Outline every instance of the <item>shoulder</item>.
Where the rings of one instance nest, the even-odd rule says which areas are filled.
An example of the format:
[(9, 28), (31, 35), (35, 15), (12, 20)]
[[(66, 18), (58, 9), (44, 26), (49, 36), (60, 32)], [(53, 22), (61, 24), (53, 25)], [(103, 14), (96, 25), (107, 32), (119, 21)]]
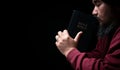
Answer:
[(117, 38), (118, 39), (120, 39), (120, 25), (116, 30), (113, 36), (113, 40)]
[(117, 48), (119, 48), (120, 50), (120, 25), (115, 32), (111, 41), (110, 45), (110, 49)]

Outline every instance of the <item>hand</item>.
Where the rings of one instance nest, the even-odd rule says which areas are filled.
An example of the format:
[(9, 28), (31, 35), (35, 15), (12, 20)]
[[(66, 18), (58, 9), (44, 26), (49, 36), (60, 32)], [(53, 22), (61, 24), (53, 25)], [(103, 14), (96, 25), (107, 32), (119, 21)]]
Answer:
[(55, 36), (56, 40), (56, 42), (55, 43), (60, 52), (64, 55), (67, 56), (68, 53), (73, 49), (77, 47), (78, 40), (79, 40), (82, 33), (81, 31), (79, 32), (78, 33), (74, 39), (70, 36), (67, 30), (62, 31), (64, 32), (60, 31), (58, 31), (58, 35)]

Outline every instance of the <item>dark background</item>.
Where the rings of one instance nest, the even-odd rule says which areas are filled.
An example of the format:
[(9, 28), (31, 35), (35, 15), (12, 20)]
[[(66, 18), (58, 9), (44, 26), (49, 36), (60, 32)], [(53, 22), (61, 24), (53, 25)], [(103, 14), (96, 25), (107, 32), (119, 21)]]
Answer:
[[(29, 48), (28, 55), (32, 58), (31, 61), (31, 66), (34, 68), (41, 69), (41, 67), (46, 68), (44, 69), (41, 70), (45, 70), (47, 67), (47, 69), (52, 70), (73, 70), (69, 63), (68, 63), (66, 59), (58, 50), (55, 45), (55, 36), (59, 30), (63, 30), (63, 29), (67, 28), (69, 22), (72, 14), (72, 11), (75, 9), (79, 10), (88, 14), (91, 14), (93, 7), (93, 5), (90, 0), (81, 0), (81, 1), (73, 3), (59, 4), (55, 3), (46, 5), (47, 6), (43, 8), (38, 6), (41, 6), (38, 4), (34, 6), (33, 5), (32, 19), (32, 23), (30, 24), (28, 24), (28, 45), (30, 49)], [(46, 67), (43, 67), (44, 66)]]

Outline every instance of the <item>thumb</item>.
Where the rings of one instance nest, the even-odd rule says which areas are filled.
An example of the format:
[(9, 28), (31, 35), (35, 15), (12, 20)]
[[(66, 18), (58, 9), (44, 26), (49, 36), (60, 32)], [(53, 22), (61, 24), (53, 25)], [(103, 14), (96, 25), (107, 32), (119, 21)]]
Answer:
[(75, 42), (79, 42), (77, 41), (79, 40), (81, 35), (83, 32), (81, 31), (79, 32), (78, 32), (74, 39)]

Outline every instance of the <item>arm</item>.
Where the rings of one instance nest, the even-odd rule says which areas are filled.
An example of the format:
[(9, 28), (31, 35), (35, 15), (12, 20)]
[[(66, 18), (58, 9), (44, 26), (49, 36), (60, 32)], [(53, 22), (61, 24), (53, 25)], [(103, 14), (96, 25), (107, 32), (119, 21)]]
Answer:
[(66, 57), (67, 57), (68, 60), (71, 64), (75, 70), (120, 70), (120, 32), (118, 32), (113, 38), (110, 44), (110, 47), (107, 54), (106, 55), (104, 59), (98, 58), (91, 58), (87, 57), (87, 54), (86, 53), (82, 53), (80, 52), (76, 49), (71, 50)]
[(110, 46), (107, 53), (104, 58), (100, 58), (88, 57), (86, 53), (82, 53), (80, 52), (76, 49), (77, 41), (79, 38), (81, 34), (82, 33), (78, 33), (76, 37), (74, 38), (76, 39), (71, 38), (68, 33), (67, 30), (65, 30), (62, 32), (58, 32), (58, 35), (56, 37), (57, 41), (56, 42), (56, 46), (60, 51), (64, 56), (65, 54), (65, 56), (71, 64), (75, 70), (110, 70), (108, 69), (113, 70), (120, 70), (120, 28), (115, 34), (112, 39), (111, 44), (110, 42)]

